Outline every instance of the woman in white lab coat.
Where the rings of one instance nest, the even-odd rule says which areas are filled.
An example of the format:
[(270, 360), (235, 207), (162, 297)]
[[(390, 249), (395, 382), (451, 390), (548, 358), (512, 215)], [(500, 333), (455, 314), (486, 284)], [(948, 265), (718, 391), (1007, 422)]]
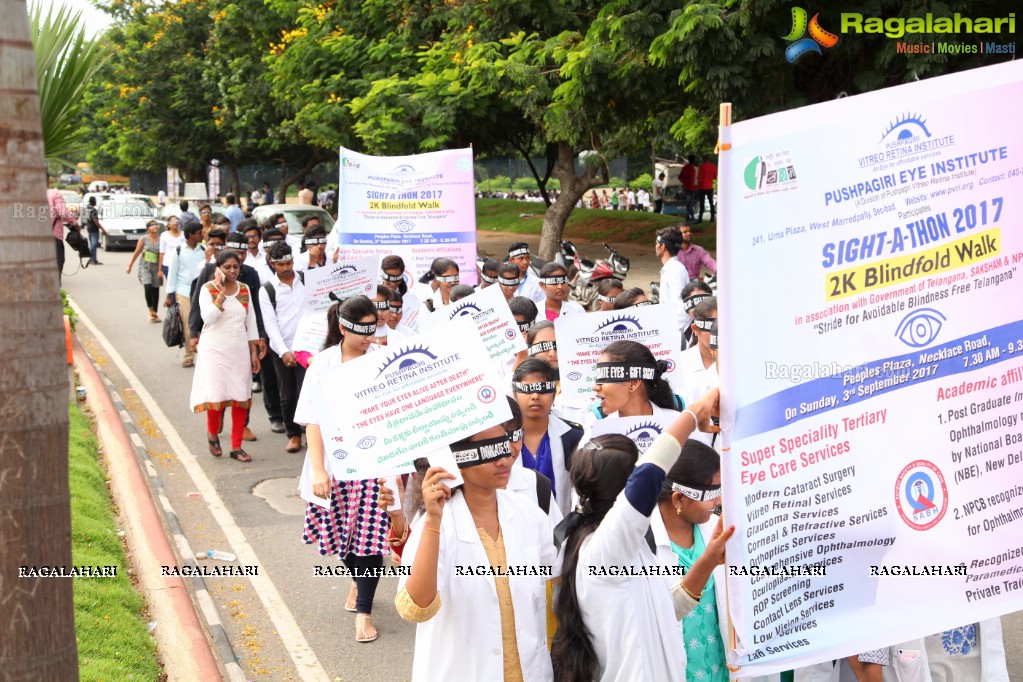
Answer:
[(524, 435), (522, 456), (517, 460), (526, 468), (535, 470), (550, 479), (553, 486), (554, 496), (563, 516), (571, 510), (571, 485), (568, 472), (571, 454), (582, 438), (582, 431), (579, 426), (568, 422), (551, 412), (557, 388), (556, 373), (549, 363), (538, 358), (528, 358), (518, 366), (512, 376), (512, 387), (517, 405), (521, 409)]
[[(682, 352), (678, 369), (680, 373), (682, 386), (681, 396), (684, 401), (688, 401), (719, 385), (719, 376), (716, 361), (716, 351), (710, 347), (711, 328), (717, 317), (717, 304), (716, 297), (707, 297), (699, 302), (694, 309), (694, 319), (691, 328), (697, 340), (696, 344)], [(702, 433), (693, 437), (711, 446), (715, 441), (713, 434)]]
[[(413, 680), (502, 680), (553, 681), (546, 635), (546, 580), (555, 559), (550, 520), (537, 506), (523, 496), (502, 490), (509, 480), (512, 466), (510, 438), (501, 424), (451, 446), (465, 483), (452, 492), (443, 482), (454, 477), (443, 469), (431, 466), (423, 477), (422, 492), (426, 512), (414, 522), (401, 562), (412, 569), (410, 576), (401, 578), (395, 604), (402, 618), (418, 623), (413, 665)], [(490, 575), (492, 567), (523, 567), (529, 575)]]
[(556, 537), (562, 540), (562, 584), (555, 599), (555, 614), (559, 623), (552, 650), (552, 659), (558, 679), (564, 682), (646, 680), (681, 682), (685, 679), (686, 658), (678, 623), (698, 602), (713, 568), (724, 561), (724, 545), (735, 529), (715, 530), (704, 553), (687, 573), (670, 587), (659, 576), (631, 575), (632, 569), (657, 567), (652, 537), (648, 538), (650, 516), (656, 509), (662, 482), (679, 455), (682, 445), (699, 424), (709, 428), (711, 414), (717, 412), (718, 394), (715, 390), (693, 403), (666, 430), (637, 462), (637, 448), (631, 440), (621, 435), (603, 435), (583, 446), (572, 456), (571, 480), (580, 497), (580, 510), (569, 515), (556, 529)]

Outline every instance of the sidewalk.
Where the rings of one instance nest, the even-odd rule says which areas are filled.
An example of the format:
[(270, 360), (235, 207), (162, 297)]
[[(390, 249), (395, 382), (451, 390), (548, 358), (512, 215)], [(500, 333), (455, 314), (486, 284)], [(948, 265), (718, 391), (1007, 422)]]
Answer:
[(86, 401), (96, 421), (97, 436), (110, 473), (110, 490), (119, 511), (119, 524), (125, 531), (125, 539), (137, 584), (157, 625), (155, 631), (159, 656), (169, 680), (245, 680), (201, 577), (160, 577), (161, 567), (195, 565), (194, 555), (181, 557), (176, 554), (169, 538), (173, 534), (181, 552), (188, 548), (172, 510), (164, 503), (162, 513), (153, 500), (157, 496), (166, 501), (159, 492), (161, 485), (150, 463), (148, 476), (142, 470), (146, 455), (128, 414), (116, 393), (90, 359), (77, 337), (72, 337), (74, 365), (86, 394)]

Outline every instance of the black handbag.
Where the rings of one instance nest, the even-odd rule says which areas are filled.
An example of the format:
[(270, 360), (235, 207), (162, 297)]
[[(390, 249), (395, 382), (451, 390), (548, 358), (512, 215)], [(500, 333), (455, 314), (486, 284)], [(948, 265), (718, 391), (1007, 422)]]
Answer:
[(79, 258), (87, 260), (81, 267), (87, 267), (91, 254), (88, 242), (82, 235), (80, 231), (76, 230), (69, 230), (65, 240), (69, 247), (78, 254)]
[(164, 319), (162, 333), (164, 341), (168, 347), (182, 347), (184, 344), (184, 338), (183, 327), (178, 304), (175, 302), (169, 307)]

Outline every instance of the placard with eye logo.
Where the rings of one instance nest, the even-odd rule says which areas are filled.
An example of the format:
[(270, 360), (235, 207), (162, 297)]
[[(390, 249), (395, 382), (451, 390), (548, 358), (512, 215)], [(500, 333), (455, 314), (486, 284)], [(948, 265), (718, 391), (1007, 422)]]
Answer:
[(593, 312), (582, 315), (560, 317), (554, 321), (561, 383), (561, 393), (566, 399), (589, 400), (594, 396), (595, 365), (606, 347), (615, 341), (628, 340), (640, 343), (649, 349), (656, 360), (664, 360), (668, 365), (663, 377), (677, 394), (681, 392), (681, 374), (678, 370), (680, 356), (681, 332), (674, 324), (676, 317), (665, 303), (614, 311)]
[(652, 444), (676, 418), (677, 414), (666, 415), (659, 415), (624, 417), (618, 417), (614, 419), (604, 419), (596, 421), (591, 428), (590, 437), (593, 438), (601, 435), (614, 434), (621, 434), (626, 436), (636, 443), (640, 455), (643, 455)]
[(305, 351), (316, 354), (322, 346), (327, 333), (326, 311), (333, 302), (329, 297), (331, 293), (342, 299), (357, 295), (373, 296), (375, 292), (379, 260), (378, 256), (366, 256), (352, 260), (343, 259), (336, 263), (320, 268), (314, 268), (304, 272), (304, 288), (305, 294), (302, 305), (302, 316), (299, 322), (292, 348), (296, 351)]
[(320, 384), (324, 387), (323, 403), (328, 406), (329, 419), (321, 421), (321, 429), (337, 429), (343, 441), (345, 456), (342, 461), (332, 463), (334, 476), (342, 480), (359, 480), (413, 470), (414, 459), (510, 419), (510, 410), (499, 389), (499, 378), (472, 320), (466, 317), (457, 317), (438, 328), (409, 337), (394, 337), (386, 348), (330, 369)]
[(526, 344), (501, 290), (500, 287), (487, 287), (463, 299), (439, 308), (436, 313), (426, 316), (420, 320), (420, 328), (431, 329), (458, 317), (467, 317), (473, 321), (492, 361), (498, 362), (525, 349)]

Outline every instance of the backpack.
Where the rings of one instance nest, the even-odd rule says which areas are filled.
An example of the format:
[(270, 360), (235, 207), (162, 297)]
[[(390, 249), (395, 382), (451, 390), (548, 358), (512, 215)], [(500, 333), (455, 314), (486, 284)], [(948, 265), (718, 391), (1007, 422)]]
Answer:
[(179, 307), (176, 300), (168, 309), (164, 319), (162, 333), (165, 344), (169, 347), (182, 347), (184, 344), (184, 338), (183, 325), (181, 320)]
[(82, 268), (88, 267), (91, 256), (90, 248), (88, 242), (81, 234), (80, 230), (70, 230), (64, 239), (70, 248), (78, 254)]
[(552, 496), (552, 485), (550, 480), (544, 475), (538, 472), (534, 471), (536, 482), (536, 493), (539, 506), (545, 514), (549, 514)]
[[(276, 311), (276, 292), (271, 282), (268, 281), (263, 283), (262, 287), (267, 293), (269, 300), (274, 311)], [(299, 271), (295, 273), (304, 286), (304, 271)]]

